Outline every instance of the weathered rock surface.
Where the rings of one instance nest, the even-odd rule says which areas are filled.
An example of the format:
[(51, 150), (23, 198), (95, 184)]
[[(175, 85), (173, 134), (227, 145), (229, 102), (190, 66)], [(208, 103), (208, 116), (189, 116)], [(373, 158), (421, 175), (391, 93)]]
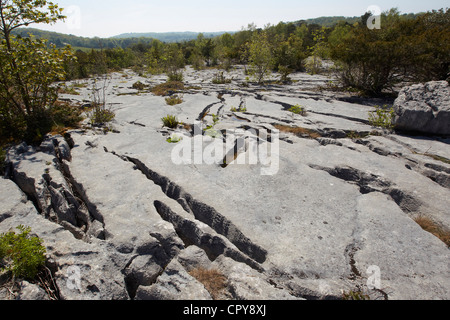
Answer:
[(410, 131), (416, 131), (431, 134), (435, 134), (450, 135), (450, 89), (448, 81), (433, 81), (423, 84), (418, 84), (406, 87), (401, 90), (397, 99), (394, 104), (396, 116), (395, 122), (398, 129)]
[[(196, 72), (187, 67), (184, 78), (190, 88), (184, 91), (182, 105), (167, 106), (164, 98), (131, 89), (136, 80), (151, 86), (165, 81), (165, 77), (141, 78), (128, 71), (111, 75), (111, 86), (107, 88), (107, 100), (116, 114), (110, 133), (88, 128), (70, 131), (70, 136), (48, 137), (38, 149), (23, 144), (9, 151), (7, 179), (0, 179), (0, 233), (20, 225), (31, 226), (34, 233), (43, 239), (61, 299), (212, 299), (213, 295), (201, 281), (192, 276), (192, 271), (199, 268), (219, 271), (227, 280), (220, 299), (333, 299), (342, 297), (342, 292), (361, 291), (374, 299), (450, 299), (450, 250), (440, 239), (422, 229), (413, 219), (418, 216), (428, 217), (444, 229), (450, 230), (449, 200), (450, 196), (450, 139), (410, 136), (384, 132), (370, 126), (367, 116), (375, 102), (361, 100), (320, 89), (329, 78), (294, 73), (292, 84), (260, 87), (246, 83), (239, 67), (226, 74), (233, 82), (225, 85), (211, 85), (215, 72), (208, 70)], [(174, 113), (185, 125), (213, 125), (213, 114), (218, 116), (214, 137), (183, 125), (175, 130), (162, 128), (161, 117)], [(89, 87), (80, 89), (80, 96), (63, 95), (65, 99), (82, 102), (89, 99)], [(288, 111), (292, 105), (302, 105), (307, 115), (298, 115)], [(174, 131), (184, 139), (174, 145), (165, 141)], [(38, 297), (40, 293), (30, 285), (24, 296)], [(227, 153), (233, 157), (224, 165), (223, 159)], [(246, 113), (233, 110), (245, 105)]]

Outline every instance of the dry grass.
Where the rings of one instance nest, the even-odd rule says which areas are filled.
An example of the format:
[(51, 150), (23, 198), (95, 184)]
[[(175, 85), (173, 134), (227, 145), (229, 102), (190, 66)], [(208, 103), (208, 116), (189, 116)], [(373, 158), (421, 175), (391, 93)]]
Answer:
[(188, 273), (195, 278), (204, 285), (206, 289), (211, 295), (214, 300), (217, 300), (225, 290), (227, 286), (227, 281), (225, 276), (218, 270), (214, 269), (196, 268)]
[(414, 221), (418, 224), (426, 231), (434, 235), (440, 239), (442, 241), (449, 247), (450, 247), (450, 232), (445, 230), (429, 218), (424, 216), (419, 216), (414, 219)]
[(173, 106), (173, 105), (177, 105), (183, 103), (182, 97), (181, 99), (178, 95), (174, 95), (170, 97), (167, 97), (165, 100), (167, 104)]
[(184, 85), (182, 82), (178, 81), (168, 81), (170, 82), (163, 83), (152, 88), (151, 90), (155, 95), (160, 96), (165, 96), (179, 92), (185, 89)]
[(308, 137), (314, 139), (322, 137), (319, 133), (313, 130), (308, 129), (300, 127), (292, 127), (284, 125), (276, 124), (273, 126), (281, 132), (285, 132), (294, 134), (298, 136), (304, 137)]

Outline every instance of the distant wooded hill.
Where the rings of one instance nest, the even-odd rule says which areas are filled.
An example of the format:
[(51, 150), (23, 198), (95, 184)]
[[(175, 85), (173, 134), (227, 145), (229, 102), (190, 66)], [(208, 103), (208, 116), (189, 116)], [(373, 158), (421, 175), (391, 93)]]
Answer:
[[(126, 33), (111, 37), (116, 39), (137, 38), (152, 38), (157, 39), (163, 42), (179, 42), (193, 40), (197, 38), (200, 32), (192, 32), (186, 31), (188, 32), (176, 32), (154, 33), (155, 32), (147, 33)], [(221, 35), (225, 33), (229, 33), (231, 34), (235, 32), (206, 32), (201, 34), (206, 38), (213, 38)]]

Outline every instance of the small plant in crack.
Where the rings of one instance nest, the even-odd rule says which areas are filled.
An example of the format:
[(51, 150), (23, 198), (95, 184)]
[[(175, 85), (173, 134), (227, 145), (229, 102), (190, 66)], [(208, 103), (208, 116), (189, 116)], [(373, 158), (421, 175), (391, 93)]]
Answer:
[(174, 129), (178, 127), (179, 122), (176, 116), (174, 115), (168, 115), (162, 118), (161, 119), (163, 123), (163, 126)]
[(395, 125), (394, 122), (395, 116), (395, 112), (393, 107), (390, 108), (386, 105), (382, 106), (375, 106), (375, 111), (373, 111), (369, 112), (369, 123), (374, 127), (379, 127), (384, 128), (390, 130), (394, 129)]
[(174, 95), (166, 98), (165, 99), (166, 103), (171, 106), (176, 105), (183, 103), (183, 98), (177, 95)]
[(216, 138), (221, 136), (221, 135), (220, 131), (215, 130), (214, 127), (219, 123), (220, 119), (218, 115), (212, 113), (213, 123), (212, 125), (207, 125), (206, 129), (204, 130), (205, 134), (213, 138)]
[(294, 105), (296, 106), (292, 106), (288, 111), (292, 112), (292, 113), (304, 116), (306, 116), (306, 112), (304, 108), (303, 107), (299, 105)]

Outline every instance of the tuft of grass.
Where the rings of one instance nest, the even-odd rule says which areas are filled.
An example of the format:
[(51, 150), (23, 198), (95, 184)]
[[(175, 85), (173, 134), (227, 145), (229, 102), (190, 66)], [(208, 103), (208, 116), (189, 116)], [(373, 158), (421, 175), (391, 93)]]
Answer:
[(294, 134), (301, 137), (307, 137), (313, 139), (320, 138), (321, 136), (319, 133), (313, 130), (308, 129), (300, 127), (293, 127), (277, 124), (273, 126), (281, 132), (285, 132)]
[(370, 297), (362, 292), (362, 291), (358, 289), (359, 290), (353, 291), (355, 290), (351, 290), (347, 292), (343, 292), (342, 297), (343, 300), (370, 300)]
[(227, 281), (225, 276), (218, 270), (214, 269), (196, 268), (188, 273), (195, 278), (201, 283), (205, 286), (206, 290), (210, 293), (213, 299), (215, 300), (219, 299), (222, 292), (226, 289), (227, 285)]
[(418, 216), (413, 219), (416, 223), (420, 225), (422, 229), (432, 234), (438, 238), (442, 241), (450, 248), (450, 231), (444, 229), (428, 217), (421, 215)]
[(179, 122), (176, 116), (174, 115), (168, 115), (160, 119), (162, 120), (164, 126), (170, 128), (174, 129), (178, 127)]
[(175, 105), (183, 103), (183, 102), (182, 98), (177, 95), (172, 95), (174, 96), (167, 97), (165, 100), (167, 104), (172, 106)]

